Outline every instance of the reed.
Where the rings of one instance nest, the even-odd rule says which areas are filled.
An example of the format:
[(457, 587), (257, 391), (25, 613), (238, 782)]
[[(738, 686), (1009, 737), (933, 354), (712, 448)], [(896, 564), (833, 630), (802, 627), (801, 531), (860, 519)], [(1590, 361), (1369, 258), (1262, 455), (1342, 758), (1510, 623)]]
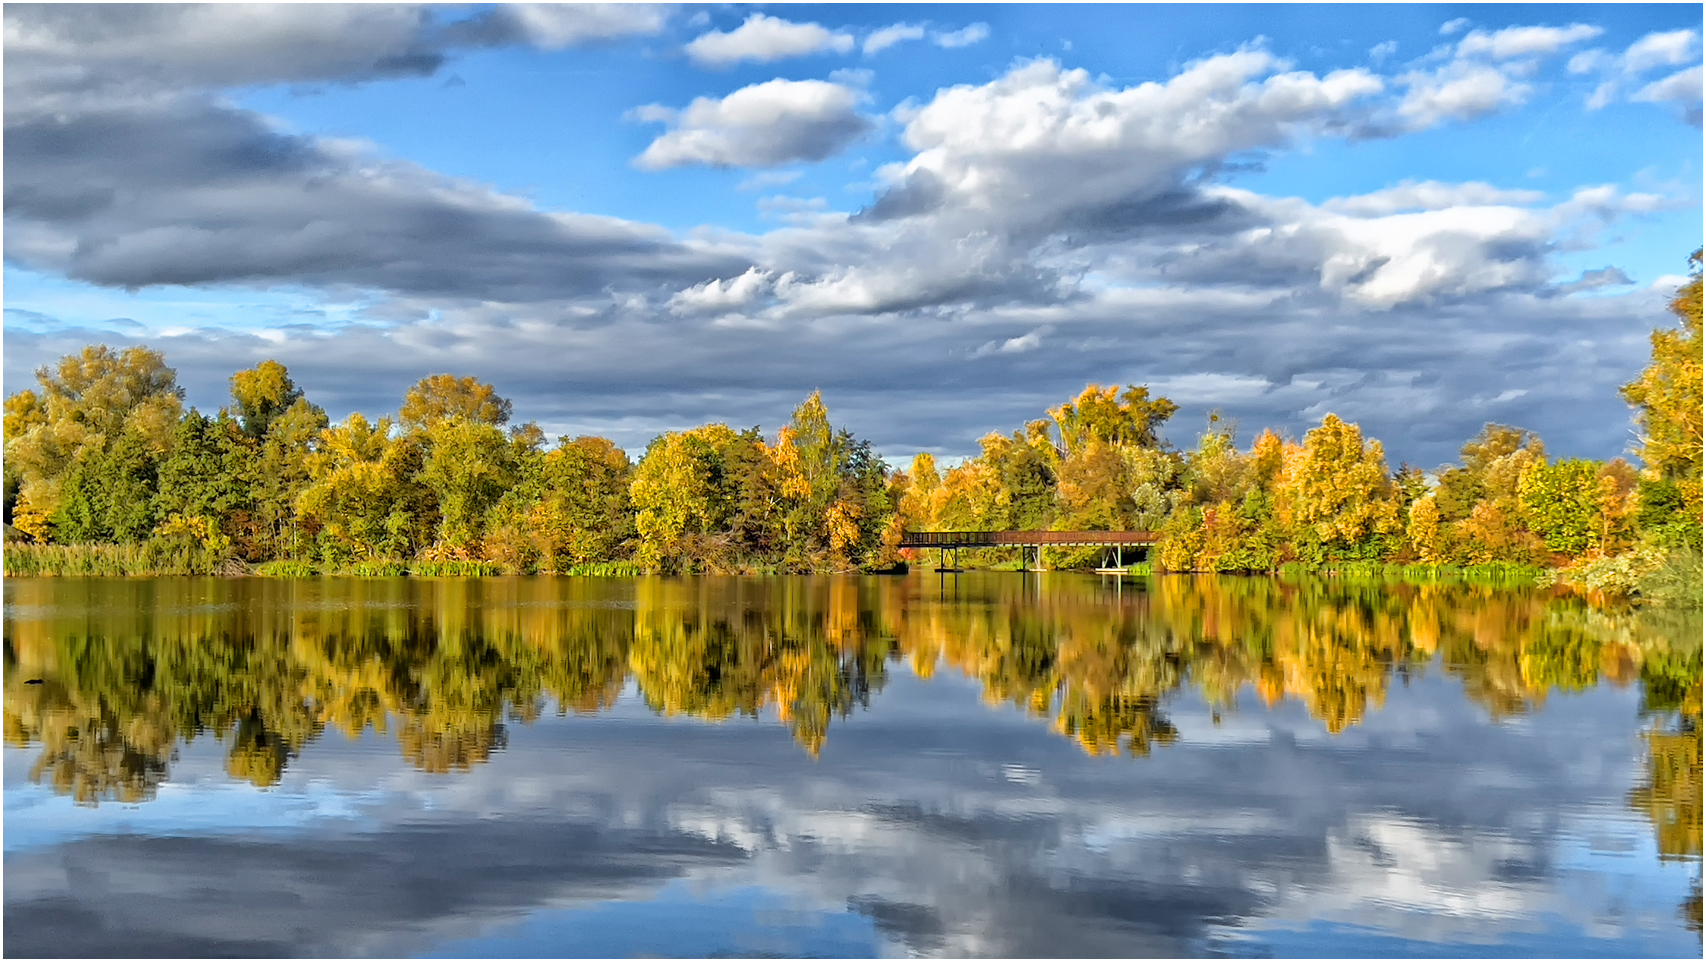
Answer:
[(166, 543), (49, 545), (12, 543), (4, 545), (4, 574), (9, 577), (111, 577), (177, 575), (206, 575), (215, 573), (222, 560), (217, 554), (198, 547)]

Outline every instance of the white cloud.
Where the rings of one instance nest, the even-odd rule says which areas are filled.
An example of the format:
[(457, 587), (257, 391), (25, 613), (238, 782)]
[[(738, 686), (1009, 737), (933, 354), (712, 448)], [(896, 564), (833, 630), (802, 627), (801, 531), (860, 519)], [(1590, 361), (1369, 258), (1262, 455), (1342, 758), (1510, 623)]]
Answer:
[(1045, 336), (1051, 332), (1052, 328), (1046, 326), (1031, 331), (1025, 334), (1000, 341), (992, 340), (980, 346), (973, 354), (973, 358), (983, 357), (993, 354), (1019, 354), (1031, 352), (1040, 347)]
[(1594, 49), (1575, 54), (1567, 63), (1567, 71), (1573, 74), (1582, 74), (1594, 72), (1603, 68), (1612, 59), (1604, 50)]
[(770, 273), (755, 267), (736, 277), (709, 281), (676, 293), (668, 302), (669, 309), (676, 314), (727, 312), (747, 306), (774, 286), (774, 279)]
[(1698, 57), (1695, 51), (1697, 36), (1694, 30), (1684, 30), (1651, 33), (1638, 40), (1627, 49), (1623, 57), (1623, 68), (1630, 72), (1642, 72), (1664, 66), (1678, 66)]
[(900, 174), (903, 185), (890, 192), (891, 207), (926, 203), (932, 195), (1005, 222), (1045, 221), (1064, 211), (1166, 193), (1194, 166), (1242, 150), (1283, 143), (1355, 101), (1383, 89), (1379, 79), (1361, 70), (1338, 71), (1321, 78), (1309, 73), (1272, 73), (1281, 64), (1264, 50), (1246, 49), (1193, 63), (1172, 80), (1115, 90), (1099, 88), (1083, 70), (1064, 70), (1048, 59), (1023, 65), (987, 85), (944, 89), (928, 104), (910, 112), (903, 140), (917, 153)]
[(1374, 62), (1380, 63), (1397, 51), (1399, 46), (1396, 40), (1388, 40), (1371, 47), (1368, 54)]
[(1444, 23), (1439, 29), (1439, 34), (1443, 36), (1449, 36), (1461, 31), (1467, 27), (1470, 23), (1469, 18), (1457, 18)]
[(865, 55), (872, 55), (898, 43), (905, 41), (920, 40), (925, 36), (925, 28), (921, 25), (897, 23), (890, 26), (881, 28), (868, 35), (863, 43), (862, 50)]
[(502, 10), (515, 18), (536, 46), (553, 50), (590, 42), (659, 32), (667, 20), (672, 8), (664, 5), (600, 3), (523, 3), (503, 6)]
[(670, 122), (674, 128), (657, 138), (635, 161), (638, 167), (653, 170), (695, 164), (723, 167), (772, 166), (795, 161), (816, 161), (828, 158), (871, 129), (873, 124), (855, 111), (861, 94), (844, 86), (817, 80), (795, 81), (778, 79), (738, 89), (723, 99), (697, 98), (679, 114), (654, 104), (634, 111), (640, 120)]
[(1535, 203), (1545, 197), (1541, 192), (1525, 190), (1504, 190), (1485, 183), (1475, 182), (1453, 184), (1434, 181), (1414, 182), (1407, 181), (1396, 186), (1353, 197), (1333, 198), (1321, 205), (1323, 210), (1360, 216), (1378, 216), (1412, 210), (1435, 210), (1464, 206), (1523, 205)]
[[(1466, 121), (1527, 102), (1535, 89), (1520, 78), (1532, 73), (1537, 58), (1553, 55), (1571, 45), (1600, 35), (1602, 28), (1577, 23), (1568, 27), (1516, 26), (1492, 32), (1476, 30), (1467, 34), (1452, 50), (1451, 59), (1436, 68), (1412, 70), (1396, 78), (1408, 91), (1396, 110), (1401, 127), (1411, 132), (1427, 129), (1451, 120)], [(1580, 72), (1593, 62), (1591, 52), (1573, 58), (1570, 69)]]
[(703, 66), (726, 67), (742, 61), (764, 62), (831, 51), (843, 54), (853, 49), (855, 39), (848, 33), (831, 31), (815, 23), (797, 23), (755, 12), (747, 18), (741, 26), (730, 32), (710, 31), (687, 43), (685, 50), (694, 62)]
[(957, 31), (932, 33), (931, 42), (940, 47), (950, 49), (970, 46), (980, 42), (988, 37), (990, 32), (987, 24), (975, 23)]
[(1698, 33), (1686, 29), (1647, 34), (1633, 43), (1620, 55), (1614, 57), (1601, 51), (1588, 51), (1572, 59), (1569, 69), (1577, 73), (1600, 72), (1605, 79), (1597, 86), (1584, 105), (1589, 110), (1598, 110), (1618, 100), (1632, 86), (1641, 85), (1626, 99), (1637, 102), (1676, 102), (1685, 105), (1684, 117), (1691, 123), (1699, 125), (1701, 94), (1701, 74), (1698, 65), (1658, 80), (1641, 84), (1640, 75), (1662, 67), (1672, 67), (1698, 60)]
[(1672, 101), (1686, 103), (1699, 103), (1702, 98), (1702, 66), (1695, 66), (1647, 85), (1631, 95), (1630, 100), (1649, 102), (1663, 102)]
[(1600, 27), (1582, 24), (1562, 28), (1535, 26), (1512, 27), (1493, 32), (1473, 31), (1464, 37), (1457, 47), (1459, 57), (1484, 56), (1497, 60), (1553, 54), (1565, 47), (1600, 35), (1604, 31)]
[(1399, 78), (1409, 89), (1397, 112), (1411, 131), (1427, 129), (1449, 120), (1469, 120), (1495, 111), (1503, 107), (1525, 103), (1533, 88), (1511, 78), (1507, 73), (1491, 66), (1458, 61), (1431, 73), (1413, 72)]

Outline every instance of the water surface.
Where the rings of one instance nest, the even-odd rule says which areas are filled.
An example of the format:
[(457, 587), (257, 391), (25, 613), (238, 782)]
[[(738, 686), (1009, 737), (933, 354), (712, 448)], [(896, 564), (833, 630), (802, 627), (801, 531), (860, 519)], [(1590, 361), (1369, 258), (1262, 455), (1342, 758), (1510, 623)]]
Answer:
[(5, 585), (5, 951), (7, 955), (820, 956), (1580, 956), (1700, 956), (1700, 617), (1619, 611), (1535, 590), (1234, 578), (1117, 579), (994, 573), (877, 578), (581, 579), (9, 579)]

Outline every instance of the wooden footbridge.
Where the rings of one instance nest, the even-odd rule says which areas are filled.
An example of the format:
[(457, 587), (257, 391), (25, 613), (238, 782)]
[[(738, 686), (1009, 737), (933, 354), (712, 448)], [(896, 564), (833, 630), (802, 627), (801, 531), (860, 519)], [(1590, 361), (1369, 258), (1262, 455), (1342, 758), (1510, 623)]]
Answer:
[[(1022, 558), (1030, 562), (1029, 569), (1036, 571), (1046, 570), (1041, 562), (1044, 547), (1102, 547), (1106, 549), (1100, 571), (1124, 571), (1124, 551), (1129, 548), (1146, 548), (1159, 540), (1159, 533), (1147, 531), (1007, 531), (910, 531), (903, 534), (899, 547), (917, 549), (935, 548), (940, 551), (938, 571), (958, 571), (957, 552), (958, 548), (1020, 547)], [(950, 565), (949, 552), (953, 553)]]

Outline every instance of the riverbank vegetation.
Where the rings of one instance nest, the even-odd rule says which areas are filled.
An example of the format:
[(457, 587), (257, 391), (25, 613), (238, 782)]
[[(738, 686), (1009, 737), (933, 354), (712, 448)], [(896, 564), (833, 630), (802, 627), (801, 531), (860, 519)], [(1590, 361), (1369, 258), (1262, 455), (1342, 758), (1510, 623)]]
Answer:
[[(1461, 461), (1429, 471), (1388, 464), (1382, 444), (1331, 413), (1299, 440), (1264, 431), (1242, 449), (1232, 428), (1214, 417), (1189, 450), (1171, 445), (1161, 432), (1178, 408), (1145, 388), (1094, 386), (1009, 434), (986, 435), (977, 456), (945, 469), (926, 453), (893, 471), (866, 442), (835, 426), (815, 393), (773, 434), (716, 423), (658, 436), (637, 463), (606, 438), (565, 436), (550, 446), (536, 424), (511, 425), (512, 405), (487, 384), (446, 374), (425, 378), (408, 391), (394, 416), (351, 415), (335, 425), (272, 360), (232, 376), (230, 404), (212, 414), (184, 409), (174, 373), (156, 351), (93, 346), (38, 372), (39, 386), (5, 399), (7, 574), (235, 572), (453, 575), (640, 571), (754, 573), (893, 569), (906, 560), (899, 546), (905, 530), (1150, 530), (1161, 536), (1148, 561), (1156, 571), (1273, 572), (1289, 566), (1353, 574), (1375, 570), (1468, 571), (1472, 577), (1558, 578), (1592, 591), (1699, 604), (1701, 533), (1701, 279), (1697, 269), (1671, 306), (1681, 325), (1652, 333), (1652, 364), (1622, 392), (1635, 411), (1639, 463), (1549, 457), (1540, 436), (1517, 427), (1489, 424), (1461, 448)], [(1052, 567), (1094, 567), (1100, 549), (1050, 549)], [(1012, 559), (991, 549), (966, 552), (962, 563), (985, 567)]]

